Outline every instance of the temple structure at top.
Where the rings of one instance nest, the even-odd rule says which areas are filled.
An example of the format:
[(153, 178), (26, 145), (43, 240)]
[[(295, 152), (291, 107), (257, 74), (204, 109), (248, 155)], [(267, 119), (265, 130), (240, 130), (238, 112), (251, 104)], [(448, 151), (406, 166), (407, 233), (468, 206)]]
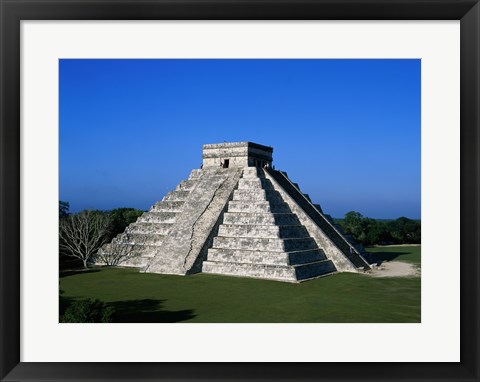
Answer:
[(337, 272), (362, 272), (370, 268), (363, 247), (354, 242), (352, 237), (346, 234), (324, 213), (319, 205), (313, 203), (308, 195), (302, 192), (297, 184), (291, 181), (286, 172), (275, 170), (272, 164), (273, 147), (248, 142), (203, 144), (203, 162), (201, 168), (192, 170), (189, 176), (121, 233), (98, 251), (96, 262), (100, 264), (135, 267), (139, 268), (142, 272), (185, 275), (199, 272), (293, 282), (303, 281)]
[(250, 142), (234, 142), (232, 143), (210, 144), (203, 145), (203, 167), (221, 167), (225, 168), (234, 167), (260, 167), (271, 166), (272, 162), (272, 158), (273, 148)]

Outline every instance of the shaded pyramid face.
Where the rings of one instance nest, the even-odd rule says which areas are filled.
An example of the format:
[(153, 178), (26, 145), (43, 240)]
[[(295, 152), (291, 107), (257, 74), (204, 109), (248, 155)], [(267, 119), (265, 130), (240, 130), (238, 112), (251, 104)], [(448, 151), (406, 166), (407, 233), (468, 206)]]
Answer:
[(99, 250), (96, 263), (101, 264), (136, 267), (145, 272), (184, 275), (200, 272), (294, 282), (302, 281), (340, 271), (355, 272), (369, 268), (360, 248), (325, 216), (318, 205), (313, 205), (308, 196), (302, 193), (296, 184), (291, 182), (286, 174), (270, 168), (272, 148), (246, 142), (204, 145), (204, 164), (202, 169), (192, 171), (189, 177), (141, 216), (121, 234)]

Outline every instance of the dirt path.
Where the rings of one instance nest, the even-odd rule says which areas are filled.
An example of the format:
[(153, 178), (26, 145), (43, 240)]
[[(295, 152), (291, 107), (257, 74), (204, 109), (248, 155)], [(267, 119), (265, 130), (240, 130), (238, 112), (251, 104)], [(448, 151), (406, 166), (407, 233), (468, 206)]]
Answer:
[(373, 277), (397, 277), (416, 276), (420, 276), (420, 269), (415, 265), (403, 262), (395, 261), (388, 262), (384, 262), (379, 266), (372, 267), (372, 271), (368, 272), (367, 274)]

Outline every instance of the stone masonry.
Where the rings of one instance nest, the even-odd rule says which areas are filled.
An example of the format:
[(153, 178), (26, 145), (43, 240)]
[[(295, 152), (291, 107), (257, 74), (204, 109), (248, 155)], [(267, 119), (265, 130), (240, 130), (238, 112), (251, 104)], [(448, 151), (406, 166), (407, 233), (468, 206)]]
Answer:
[(328, 218), (324, 215), (319, 205), (314, 205), (308, 196), (300, 191), (298, 185), (290, 181), (286, 173), (272, 169), (272, 148), (249, 142), (235, 142), (203, 145), (203, 163), (201, 169), (192, 171), (189, 177), (141, 216), (122, 233), (100, 249), (102, 253), (120, 257), (119, 266), (137, 267), (144, 272), (184, 275), (198, 272), (296, 282), (310, 279), (340, 271), (357, 272), (370, 268), (363, 256), (363, 248), (359, 246)]

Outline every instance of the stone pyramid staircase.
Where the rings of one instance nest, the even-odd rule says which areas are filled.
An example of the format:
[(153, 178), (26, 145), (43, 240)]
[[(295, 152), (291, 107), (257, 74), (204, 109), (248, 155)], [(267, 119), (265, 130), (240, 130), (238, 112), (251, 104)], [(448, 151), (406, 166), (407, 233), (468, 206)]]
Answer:
[(223, 216), (223, 221), (208, 253), (207, 260), (203, 262), (202, 272), (208, 273), (260, 278), (296, 282), (328, 274), (337, 271), (333, 263), (325, 254), (281, 197), (272, 184), (265, 176), (262, 169), (254, 167), (245, 167), (241, 178), (226, 211)]
[(154, 256), (155, 257), (172, 228), (178, 215), (182, 213), (186, 201), (191, 192), (196, 186), (199, 178), (200, 170), (193, 170), (188, 179), (181, 182), (174, 191), (169, 192), (163, 199), (152, 206), (148, 211), (144, 213), (133, 223), (128, 226), (123, 233), (121, 233), (114, 238), (111, 243), (105, 245), (99, 250), (100, 256), (110, 256), (118, 258), (118, 265), (145, 268)]

